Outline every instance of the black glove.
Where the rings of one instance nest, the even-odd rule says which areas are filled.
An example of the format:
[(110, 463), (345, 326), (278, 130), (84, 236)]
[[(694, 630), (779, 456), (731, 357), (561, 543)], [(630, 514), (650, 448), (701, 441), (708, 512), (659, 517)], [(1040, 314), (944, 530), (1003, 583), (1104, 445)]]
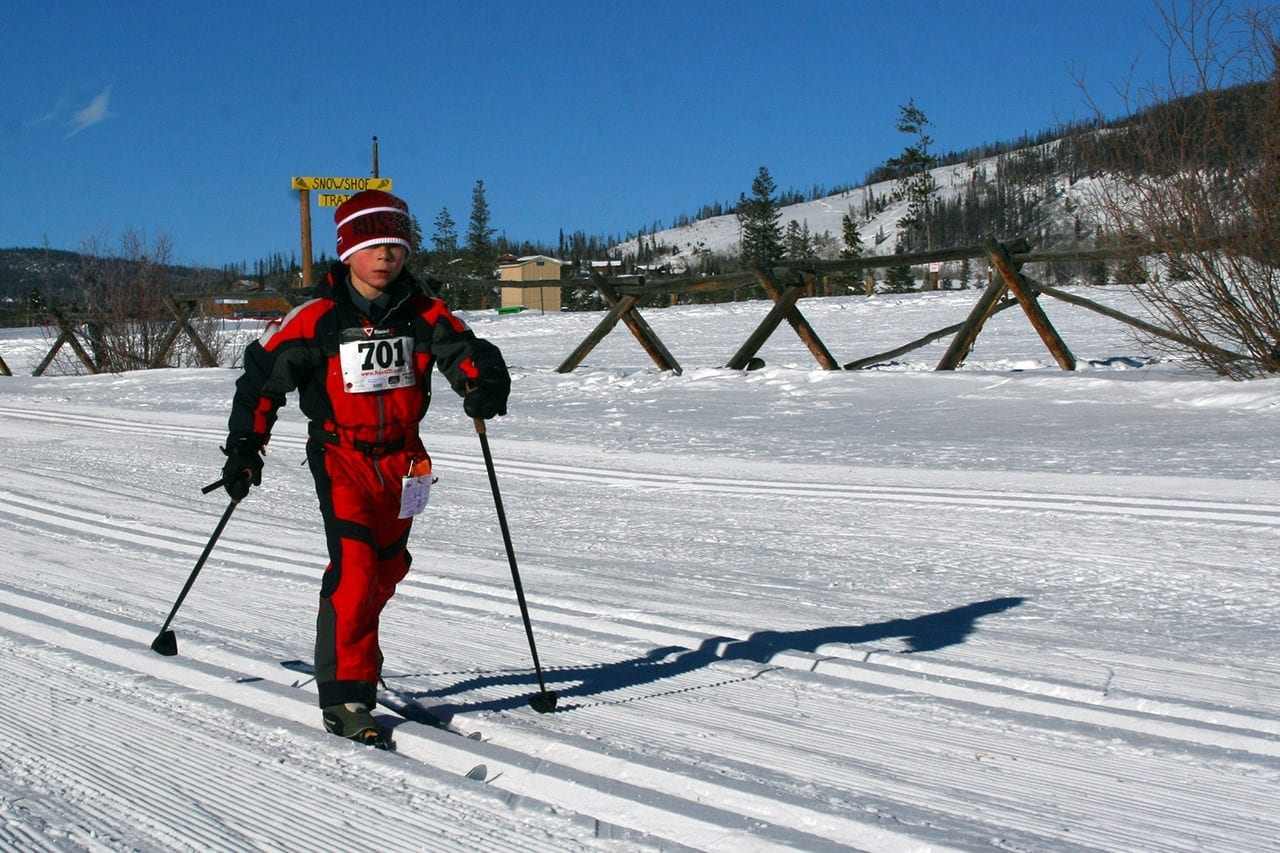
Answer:
[(464, 411), (469, 417), (488, 420), (497, 415), (506, 415), (511, 382), (509, 374), (505, 369), (493, 370), (483, 374), (475, 380), (466, 384), (467, 391), (463, 399)]
[(232, 500), (239, 501), (246, 497), (252, 485), (260, 485), (263, 466), (263, 455), (264, 442), (260, 437), (250, 435), (228, 440), (227, 445), (222, 449), (228, 458), (223, 468), (223, 486)]

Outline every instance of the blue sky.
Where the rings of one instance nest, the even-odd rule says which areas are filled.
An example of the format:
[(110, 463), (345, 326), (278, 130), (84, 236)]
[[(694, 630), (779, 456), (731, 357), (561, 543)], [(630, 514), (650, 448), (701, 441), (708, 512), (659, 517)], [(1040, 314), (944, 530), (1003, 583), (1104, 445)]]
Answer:
[[(1110, 115), (1121, 109), (1112, 84), (1161, 75), (1165, 69), (1160, 8), (1153, 0), (959, 0), (732, 2), (370, 2), (73, 2), (9, 0), (0, 73), (0, 247), (41, 246), (78, 251), (91, 237), (113, 245), (126, 228), (171, 238), (177, 261), (217, 266), (300, 251), (299, 207), (291, 176), (370, 176), (373, 136), (379, 139), (380, 172), (408, 202), (427, 233), (443, 207), (465, 232), (474, 182), (484, 180), (493, 227), (513, 240), (556, 242), (559, 233), (624, 234), (748, 191), (759, 166), (766, 165), (781, 189), (855, 183), (910, 141), (894, 129), (899, 107), (912, 98), (931, 120), (936, 152), (1007, 140), (1088, 114), (1077, 76)], [(332, 209), (313, 206), (315, 252), (333, 247)]]

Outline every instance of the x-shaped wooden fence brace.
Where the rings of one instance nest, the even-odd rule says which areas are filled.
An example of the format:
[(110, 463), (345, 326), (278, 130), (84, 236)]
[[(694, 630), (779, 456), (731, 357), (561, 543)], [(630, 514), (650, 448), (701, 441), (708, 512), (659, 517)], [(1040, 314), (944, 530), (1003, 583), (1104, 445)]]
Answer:
[(600, 273), (592, 273), (593, 284), (610, 307), (609, 311), (596, 327), (565, 360), (556, 371), (560, 373), (568, 373), (577, 367), (586, 356), (616, 325), (621, 319), (661, 370), (670, 370), (677, 374), (683, 372), (679, 364), (636, 308), (638, 297), (632, 295), (620, 296)]
[(967, 356), (984, 324), (995, 312), (1001, 299), (1008, 291), (1012, 293), (1051, 354), (1063, 370), (1072, 371), (1076, 368), (1076, 360), (1049, 320), (1038, 300), (1032, 285), (1020, 273), (1021, 264), (1014, 262), (1007, 247), (989, 237), (982, 243), (997, 274), (993, 279), (965, 322), (961, 324), (946, 353), (937, 366), (937, 370), (955, 370)]
[(185, 333), (196, 350), (203, 367), (217, 367), (217, 359), (190, 323), (191, 318), (200, 303), (196, 299), (187, 300), (184, 309), (170, 294), (165, 294), (162, 299), (176, 321), (165, 337), (148, 367), (153, 368), (161, 366), (168, 357), (179, 333)]
[(70, 345), (77, 356), (91, 374), (99, 373), (99, 367), (88, 354), (78, 339), (75, 333), (75, 324), (69, 321), (55, 305), (49, 305), (49, 313), (60, 333), (49, 351), (33, 372), (33, 376), (42, 376), (64, 344)]
[(838, 370), (842, 368), (796, 306), (799, 298), (805, 294), (813, 276), (795, 276), (784, 285), (779, 283), (770, 270), (755, 268), (753, 272), (775, 304), (769, 313), (725, 366), (732, 369), (747, 369), (758, 351), (782, 322), (786, 319), (823, 368), (829, 370)]

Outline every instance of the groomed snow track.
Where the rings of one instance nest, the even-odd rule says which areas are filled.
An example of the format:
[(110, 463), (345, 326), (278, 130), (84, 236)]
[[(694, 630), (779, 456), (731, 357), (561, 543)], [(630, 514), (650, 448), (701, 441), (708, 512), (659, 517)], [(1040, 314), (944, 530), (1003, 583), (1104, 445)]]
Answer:
[[(1063, 648), (953, 644), (937, 654), (911, 654), (935, 632), (1017, 611), (1020, 599), (1001, 596), (955, 603), (935, 616), (804, 632), (750, 632), (710, 619), (694, 625), (564, 591), (530, 596), (549, 685), (562, 695), (558, 712), (540, 717), (524, 704), (534, 687), (515, 605), (499, 559), (470, 576), (416, 567), (397, 595), (398, 626), (429, 619), (434, 657), (429, 669), (411, 665), (415, 637), (388, 642), (388, 683), (483, 739), (478, 742), (382, 713), (394, 730), (395, 753), (376, 753), (322, 734), (307, 679), (278, 665), (308, 650), (305, 619), (263, 629), (270, 613), (295, 611), (315, 593), (316, 539), (266, 510), (237, 520), (177, 621), (180, 657), (162, 659), (147, 648), (212, 523), (208, 505), (44, 461), (0, 485), (5, 562), (45, 561), (49, 569), (0, 580), (0, 675), (10, 687), (0, 768), (29, 794), (0, 801), (0, 848), (321, 849), (352, 836), (384, 849), (560, 849), (595, 845), (707, 849), (1071, 849), (1217, 846), (1218, 827), (1230, 821), (1234, 838), (1262, 850), (1280, 836), (1280, 679), (1261, 666), (1237, 669), (1090, 647), (1088, 636)], [(515, 460), (500, 465), (504, 484), (527, 477), (585, 488), (722, 496), (762, 495), (1040, 513), (1280, 530), (1280, 506), (1251, 502), (838, 483), (778, 485), (731, 477), (670, 476)], [(215, 428), (160, 429), (141, 421), (4, 409), (4, 418), (38, 427), (217, 444)], [(123, 592), (93, 566), (116, 563), (136, 554), (145, 586)], [(248, 584), (261, 591), (255, 607), (237, 608), (218, 591)], [(476, 457), (443, 452), (436, 466), (481, 476)], [(87, 491), (103, 497), (95, 507), (57, 498)], [(484, 782), (464, 778), (481, 764)]]

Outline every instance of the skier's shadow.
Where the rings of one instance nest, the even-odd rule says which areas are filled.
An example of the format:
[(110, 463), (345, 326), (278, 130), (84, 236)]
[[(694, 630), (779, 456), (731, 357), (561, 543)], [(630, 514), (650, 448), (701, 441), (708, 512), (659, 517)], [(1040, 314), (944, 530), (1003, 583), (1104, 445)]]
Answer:
[[(752, 661), (766, 664), (781, 651), (812, 652), (826, 644), (856, 644), (895, 638), (905, 641), (907, 654), (931, 651), (965, 642), (980, 618), (1010, 610), (1026, 601), (1021, 597), (1001, 597), (922, 616), (858, 626), (840, 626), (791, 631), (759, 631), (742, 640), (724, 637), (708, 637), (695, 648), (672, 646), (657, 648), (642, 656), (615, 662), (588, 666), (543, 668), (547, 686), (558, 694), (557, 710), (561, 712), (594, 704), (619, 703), (755, 678), (758, 673), (744, 676), (736, 675), (711, 683), (670, 687), (641, 694), (619, 692), (635, 687), (652, 684), (701, 669), (721, 661)], [(400, 694), (429, 708), (431, 715), (448, 722), (457, 713), (516, 709), (526, 705), (527, 694), (487, 700), (449, 702), (448, 697), (493, 687), (529, 686), (532, 675), (528, 669), (516, 671), (486, 673), (436, 689), (422, 691), (402, 690)]]

